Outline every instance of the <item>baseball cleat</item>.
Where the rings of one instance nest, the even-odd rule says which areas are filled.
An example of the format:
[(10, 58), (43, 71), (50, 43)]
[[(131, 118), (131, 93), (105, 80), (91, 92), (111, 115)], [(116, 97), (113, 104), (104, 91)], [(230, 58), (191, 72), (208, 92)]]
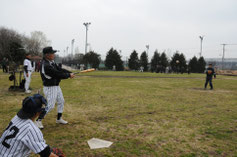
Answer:
[(43, 129), (44, 128), (42, 122), (43, 121), (37, 120), (39, 121), (35, 121), (36, 126), (40, 129)]
[(31, 90), (26, 90), (25, 92), (26, 94), (30, 94), (31, 92)]
[(66, 124), (69, 123), (61, 118), (58, 120), (56, 120), (56, 123), (61, 124)]

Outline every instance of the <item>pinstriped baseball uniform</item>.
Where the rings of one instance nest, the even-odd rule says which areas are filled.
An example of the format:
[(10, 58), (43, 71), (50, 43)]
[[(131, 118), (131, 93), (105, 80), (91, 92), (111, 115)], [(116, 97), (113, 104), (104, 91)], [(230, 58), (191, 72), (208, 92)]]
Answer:
[(43, 137), (43, 135), (39, 128), (34, 124), (32, 120), (28, 119), (22, 119), (17, 116), (15, 116), (11, 121), (9, 125), (6, 129), (2, 135), (0, 139), (0, 156), (3, 157), (28, 157), (31, 152), (32, 151), (37, 154), (44, 150), (47, 146)]
[(58, 108), (58, 113), (62, 113), (63, 112), (64, 104), (64, 99), (62, 91), (59, 85), (61, 79), (65, 79), (70, 77), (70, 72), (57, 66), (57, 64), (53, 61), (49, 61), (44, 59), (42, 62), (41, 67), (41, 75), (43, 82), (44, 88), (43, 86), (43, 91), (48, 103), (48, 106), (47, 113), (53, 109), (55, 105), (56, 101), (57, 102)]
[[(54, 62), (54, 55), (57, 51), (55, 49), (54, 51), (52, 47), (45, 47), (43, 50), (44, 57), (41, 63), (41, 65), (40, 72), (43, 83), (43, 91), (48, 103), (47, 102), (48, 106), (46, 109), (46, 114), (50, 112), (54, 107), (56, 102), (57, 102), (57, 109), (58, 113), (56, 121), (56, 123), (63, 124), (67, 124), (68, 122), (62, 119), (62, 115), (64, 107), (64, 100), (62, 91), (59, 85), (62, 79), (67, 79), (74, 75), (73, 74), (71, 75), (72, 72), (62, 68), (55, 63)], [(43, 128), (42, 119), (44, 118), (45, 114), (44, 112), (42, 115), (41, 113), (39, 117), (36, 121), (36, 125), (41, 129)]]
[(46, 110), (47, 113), (51, 111), (54, 107), (56, 102), (57, 102), (57, 109), (58, 113), (62, 113), (64, 108), (64, 99), (62, 91), (60, 87), (61, 86), (48, 86), (50, 87), (44, 86), (43, 89), (44, 94), (46, 99), (47, 99), (48, 104), (48, 108)]

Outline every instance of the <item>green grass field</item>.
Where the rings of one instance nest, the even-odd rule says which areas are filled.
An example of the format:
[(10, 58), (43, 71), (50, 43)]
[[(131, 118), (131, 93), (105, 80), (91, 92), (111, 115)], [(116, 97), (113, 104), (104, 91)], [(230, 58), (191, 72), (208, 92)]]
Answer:
[[(65, 99), (64, 119), (70, 122), (68, 125), (59, 125), (55, 123), (56, 117), (56, 108), (48, 114), (43, 122), (45, 127), (42, 131), (48, 144), (55, 147), (61, 148), (68, 157), (91, 156), (179, 156), (187, 157), (198, 156), (237, 156), (237, 77), (219, 76), (213, 81), (215, 90), (203, 90), (205, 78), (205, 74), (163, 74), (149, 73), (127, 72), (99, 72), (101, 71), (77, 75), (79, 76), (74, 79), (62, 80), (61, 85)], [(0, 73), (0, 135), (11, 119), (21, 107), (21, 102), (27, 94), (8, 91), (8, 87), (13, 83), (7, 80), (9, 75)], [(86, 141), (94, 137), (114, 142), (110, 148), (94, 150), (90, 150)], [(34, 73), (33, 76), (31, 86), (35, 92), (42, 87), (42, 83), (38, 73)], [(125, 77), (127, 76), (137, 76), (135, 77)]]

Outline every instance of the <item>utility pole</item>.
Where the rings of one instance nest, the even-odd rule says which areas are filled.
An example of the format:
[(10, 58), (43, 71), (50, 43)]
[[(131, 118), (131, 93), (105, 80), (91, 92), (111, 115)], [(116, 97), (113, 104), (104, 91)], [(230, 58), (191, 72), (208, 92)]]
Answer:
[(75, 39), (72, 39), (71, 44), (71, 56), (73, 56), (73, 51)]
[(222, 61), (222, 71), (224, 67), (224, 63), (225, 53), (225, 46), (228, 45), (237, 45), (237, 44), (220, 44), (223, 46), (223, 50)]
[(222, 61), (222, 69), (223, 71), (224, 63), (225, 51), (225, 46), (228, 44), (220, 44), (223, 46), (223, 50)]
[(204, 36), (199, 36), (200, 40), (201, 40), (200, 51), (200, 58), (202, 55), (202, 48), (203, 40)]
[(88, 36), (88, 28), (91, 23), (89, 22), (84, 23), (83, 24), (86, 28), (86, 35), (85, 48), (85, 55), (87, 53), (87, 49), (88, 43), (87, 44)]
[(66, 53), (68, 56), (68, 52), (69, 48), (67, 45), (66, 49)]

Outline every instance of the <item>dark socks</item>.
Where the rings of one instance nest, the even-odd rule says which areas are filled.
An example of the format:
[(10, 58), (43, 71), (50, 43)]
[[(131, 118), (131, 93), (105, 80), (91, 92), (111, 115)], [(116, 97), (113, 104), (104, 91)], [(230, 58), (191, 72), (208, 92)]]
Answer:
[(62, 113), (58, 113), (57, 120), (58, 120), (62, 117)]

